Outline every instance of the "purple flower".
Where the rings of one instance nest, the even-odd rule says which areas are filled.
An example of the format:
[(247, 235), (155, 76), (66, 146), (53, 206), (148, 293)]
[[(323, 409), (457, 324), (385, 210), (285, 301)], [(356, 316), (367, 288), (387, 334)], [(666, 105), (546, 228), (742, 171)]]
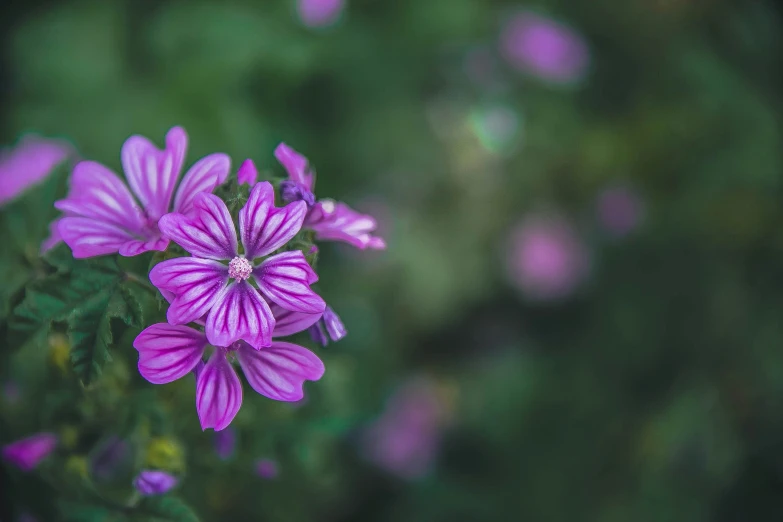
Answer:
[(64, 141), (43, 138), (35, 135), (28, 135), (20, 139), (14, 148), (0, 151), (0, 206), (4, 205), (17, 197), (30, 187), (39, 183), (72, 154), (72, 147)]
[(347, 331), (344, 326), (340, 318), (331, 307), (327, 306), (319, 321), (310, 327), (309, 331), (313, 341), (327, 347), (329, 338), (335, 343), (347, 335)]
[(90, 470), (92, 475), (96, 478), (102, 480), (109, 480), (118, 474), (118, 471), (127, 460), (130, 455), (131, 448), (127, 441), (121, 439), (115, 435), (112, 435), (95, 448), (90, 458)]
[(15, 465), (23, 471), (31, 471), (56, 448), (58, 441), (57, 436), (51, 433), (42, 432), (14, 442), (3, 447), (2, 455), (5, 460)]
[[(139, 353), (139, 373), (152, 384), (165, 384), (183, 377), (192, 371), (196, 374), (196, 405), (202, 429), (212, 428), (216, 431), (224, 430), (238, 413), (242, 400), (242, 388), (241, 383), (229, 359), (236, 358), (250, 386), (258, 393), (274, 400), (289, 402), (300, 400), (303, 396), (303, 385), (305, 380), (318, 381), (324, 373), (324, 365), (316, 355), (302, 347), (288, 342), (276, 341), (258, 351), (243, 341), (237, 341), (226, 347), (215, 347), (206, 365), (201, 360), (209, 341), (203, 333), (186, 326), (159, 323), (146, 328), (133, 342)], [(307, 328), (319, 319), (320, 314), (303, 314), (275, 308), (278, 316), (274, 337), (289, 335)]]
[(538, 300), (552, 300), (564, 297), (571, 293), (586, 276), (589, 265), (589, 255), (586, 247), (567, 221), (557, 216), (533, 215), (523, 220), (513, 231), (510, 238), (510, 248), (507, 260), (508, 273), (512, 282), (530, 298)]
[[(213, 194), (201, 193), (195, 197), (191, 216), (173, 213), (160, 218), (159, 226), (163, 233), (193, 255), (161, 262), (150, 271), (150, 280), (159, 290), (175, 295), (167, 312), (168, 322), (175, 325), (189, 323), (206, 315), (205, 331), (209, 342), (215, 346), (229, 346), (241, 339), (257, 349), (270, 345), (275, 321), (267, 300), (287, 310), (309, 314), (323, 313), (325, 302), (309, 287), (319, 279), (299, 250), (269, 255), (283, 246), (298, 233), (307, 210), (305, 203), (295, 202), (280, 208), (274, 207), (274, 192), (270, 183), (262, 182), (255, 185), (246, 204), (239, 213), (239, 228), (244, 254), (239, 254), (234, 223), (224, 202)], [(258, 264), (254, 264), (254, 259), (269, 256)]]
[(236, 445), (236, 435), (235, 430), (229, 427), (214, 434), (214, 445), (216, 453), (221, 460), (227, 460), (233, 455)]
[(607, 232), (616, 237), (622, 237), (634, 230), (639, 224), (642, 218), (643, 210), (642, 202), (636, 193), (627, 187), (618, 186), (605, 189), (597, 198), (597, 210), (600, 223)]
[(256, 463), (256, 474), (264, 479), (272, 479), (276, 478), (279, 472), (277, 464), (274, 460), (268, 459), (259, 459)]
[(422, 477), (429, 472), (434, 462), (440, 442), (441, 433), (446, 424), (446, 406), (435, 383), (426, 378), (418, 378), (401, 386), (391, 397), (383, 414), (363, 433), (362, 448), (366, 458), (388, 471), (404, 478), (411, 479)]
[[(378, 227), (375, 219), (368, 215), (362, 214), (352, 209), (345, 204), (326, 199), (313, 204), (307, 203), (310, 207), (303, 226), (314, 231), (317, 239), (326, 240), (344, 241), (361, 249), (384, 249), (386, 245), (383, 239), (370, 235)], [(306, 158), (282, 142), (275, 150), (275, 156), (288, 173), (290, 185), (297, 186), (297, 191), (304, 195), (300, 198), (308, 202), (315, 199), (309, 195), (314, 189), (315, 177)], [(289, 194), (295, 193), (290, 187)]]
[(301, 20), (304, 25), (311, 27), (320, 27), (333, 24), (338, 18), (344, 7), (345, 0), (297, 0), (297, 9)]
[(166, 472), (157, 470), (142, 470), (133, 481), (133, 485), (140, 495), (147, 496), (161, 495), (166, 493), (175, 487), (179, 480), (174, 476)]
[(577, 80), (583, 76), (589, 63), (589, 55), (587, 47), (582, 38), (569, 28), (545, 17), (529, 12), (524, 12), (511, 17), (506, 23), (501, 35), (501, 46), (503, 54), (512, 66), (548, 81), (557, 82), (569, 82)]
[(58, 226), (58, 231), (77, 259), (115, 253), (125, 256), (134, 256), (150, 250), (165, 250), (170, 240), (162, 236), (158, 224), (161, 217), (172, 211), (182, 214), (193, 212), (197, 194), (212, 191), (227, 178), (231, 162), (227, 155), (218, 153), (209, 155), (196, 162), (186, 173), (175, 194), (174, 190), (184, 162), (188, 141), (185, 131), (179, 127), (174, 127), (166, 134), (166, 148), (161, 151), (151, 142), (142, 136), (132, 136), (125, 141), (121, 153), (123, 169), (131, 191), (114, 172), (99, 163), (88, 161), (77, 163), (70, 180), (71, 188), (67, 198), (56, 202), (55, 207), (65, 213)]

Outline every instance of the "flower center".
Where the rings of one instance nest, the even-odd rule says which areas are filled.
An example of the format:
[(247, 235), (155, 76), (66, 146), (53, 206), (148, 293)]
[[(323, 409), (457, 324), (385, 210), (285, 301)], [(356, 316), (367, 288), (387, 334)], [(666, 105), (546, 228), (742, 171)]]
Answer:
[(237, 256), (230, 261), (228, 271), (229, 277), (237, 279), (238, 281), (242, 281), (248, 279), (252, 273), (253, 269), (252, 265), (245, 257)]

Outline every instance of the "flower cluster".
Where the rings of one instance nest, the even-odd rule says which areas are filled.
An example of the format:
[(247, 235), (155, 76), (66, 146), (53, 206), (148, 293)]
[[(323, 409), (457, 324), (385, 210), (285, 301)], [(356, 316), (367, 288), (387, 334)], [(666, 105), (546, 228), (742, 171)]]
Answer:
[[(114, 254), (131, 257), (151, 250), (166, 251), (172, 241), (189, 255), (171, 258), (171, 252), (150, 270), (149, 279), (169, 303), (165, 323), (153, 324), (142, 331), (135, 340), (141, 375), (153, 384), (168, 383), (192, 373), (196, 376), (196, 406), (202, 429), (224, 430), (236, 416), (242, 401), (242, 385), (233, 363), (240, 367), (251, 387), (260, 394), (277, 401), (297, 401), (303, 397), (303, 382), (319, 380), (325, 371), (322, 361), (307, 348), (278, 339), (309, 329), (314, 340), (323, 345), (346, 336), (345, 326), (337, 315), (311, 287), (319, 278), (295, 239), (305, 229), (317, 240), (343, 241), (362, 249), (385, 249), (385, 241), (372, 235), (377, 225), (374, 219), (333, 200), (315, 200), (315, 174), (304, 157), (282, 143), (274, 153), (289, 175), (280, 185), (278, 193), (270, 182), (260, 180), (253, 160), (243, 161), (235, 180), (250, 187), (246, 202), (235, 220), (225, 202), (213, 192), (229, 178), (230, 160), (225, 154), (211, 154), (194, 163), (176, 187), (187, 149), (187, 134), (177, 126), (168, 132), (164, 150), (157, 149), (148, 139), (133, 135), (122, 147), (121, 159), (128, 186), (106, 167), (92, 161), (79, 162), (74, 169), (69, 196), (55, 205), (65, 214), (56, 225), (60, 235), (77, 258)], [(314, 245), (308, 245), (308, 254), (318, 250)], [(275, 205), (276, 195), (284, 206)]]

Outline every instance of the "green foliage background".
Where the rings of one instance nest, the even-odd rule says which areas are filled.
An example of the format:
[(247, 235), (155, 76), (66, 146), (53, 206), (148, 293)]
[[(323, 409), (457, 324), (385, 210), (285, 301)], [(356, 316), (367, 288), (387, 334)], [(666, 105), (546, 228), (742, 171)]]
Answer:
[[(44, 521), (121, 520), (111, 504), (126, 500), (133, 471), (146, 464), (183, 474), (176, 496), (154, 500), (129, 515), (139, 520), (193, 520), (186, 503), (202, 520), (377, 521), (694, 521), (781, 520), (783, 483), (783, 141), (783, 19), (776, 3), (684, 0), (541, 1), (525, 5), (499, 0), (352, 0), (334, 28), (302, 28), (289, 1), (71, 0), (3, 3), (2, 138), (9, 145), (25, 130), (69, 138), (81, 155), (119, 170), (119, 147), (130, 134), (141, 133), (160, 143), (170, 125), (184, 125), (190, 136), (189, 164), (207, 152), (226, 151), (237, 165), (248, 156), (269, 173), (281, 174), (271, 152), (281, 139), (308, 155), (319, 171), (318, 193), (379, 215), (389, 248), (380, 254), (324, 244), (319, 261), (319, 291), (340, 313), (350, 333), (346, 339), (318, 352), (328, 367), (323, 380), (307, 385), (308, 403), (297, 408), (248, 393), (236, 421), (238, 452), (228, 463), (213, 452), (213, 433), (198, 428), (192, 379), (154, 387), (138, 376), (132, 338), (162, 310), (144, 286), (121, 278), (113, 260), (97, 260), (102, 278), (84, 281), (79, 295), (60, 295), (47, 306), (56, 335), (45, 338), (38, 313), (20, 329), (5, 324), (12, 305), (55, 286), (58, 280), (78, 281), (83, 267), (60, 248), (44, 262), (36, 255), (67, 173), (61, 172), (2, 212), (0, 292), (3, 322), (2, 377), (21, 384), (21, 401), (0, 403), (2, 444), (46, 428), (61, 435), (62, 447), (38, 474), (26, 475), (2, 467), (2, 515), (12, 522), (25, 511)], [(436, 469), (424, 479), (404, 482), (360, 459), (357, 432), (383, 410), (385, 399), (400, 382), (425, 373), (450, 391), (454, 419), (441, 444)], [(508, 231), (525, 213), (542, 205), (559, 207), (571, 216), (593, 251), (591, 277), (575, 296), (547, 306), (528, 301), (505, 281), (503, 250)], [(589, 74), (579, 86), (553, 86), (514, 71), (496, 59), (491, 89), (472, 83), (463, 68), (467, 53), (478, 48), (495, 53), (502, 20), (521, 7), (533, 7), (569, 23), (584, 36), (593, 55)], [(631, 183), (646, 200), (643, 226), (623, 241), (610, 240), (597, 228), (594, 201), (599, 189), (616, 182)], [(95, 494), (88, 482), (91, 451), (113, 433), (131, 441), (133, 459)], [(471, 117), (497, 105), (515, 109), (523, 125), (514, 147), (494, 149), (481, 140)], [(256, 458), (277, 459), (280, 477), (266, 482), (252, 472)], [(99, 336), (78, 329), (85, 313), (103, 326)], [(89, 360), (67, 362), (68, 346), (85, 346)], [(72, 305), (87, 298), (91, 305), (75, 315)], [(143, 275), (145, 265), (122, 268)], [(105, 360), (101, 376), (91, 363)]]

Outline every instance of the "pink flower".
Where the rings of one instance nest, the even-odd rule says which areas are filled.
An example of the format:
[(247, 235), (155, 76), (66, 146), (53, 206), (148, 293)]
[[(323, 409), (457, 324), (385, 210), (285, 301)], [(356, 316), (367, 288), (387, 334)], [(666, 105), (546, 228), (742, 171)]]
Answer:
[[(243, 254), (239, 254), (234, 223), (224, 202), (213, 194), (201, 193), (194, 198), (191, 216), (175, 213), (161, 217), (159, 225), (165, 237), (173, 240), (194, 256), (172, 259), (159, 263), (150, 271), (150, 281), (163, 292), (174, 295), (167, 313), (167, 321), (174, 325), (189, 323), (206, 315), (205, 331), (209, 342), (215, 346), (229, 346), (241, 338), (257, 349), (270, 345), (275, 321), (267, 300), (286, 310), (308, 314), (321, 314), (325, 308), (325, 302), (309, 287), (319, 279), (299, 250), (270, 255), (290, 241), (300, 230), (306, 211), (306, 204), (297, 201), (280, 208), (274, 207), (274, 190), (269, 182), (255, 184), (246, 204), (239, 213), (239, 225)], [(266, 256), (260, 263), (254, 264), (255, 260)]]
[(301, 20), (304, 25), (311, 27), (320, 27), (333, 24), (338, 18), (344, 7), (345, 0), (297, 0), (297, 9)]
[(56, 447), (58, 442), (57, 436), (51, 433), (42, 432), (14, 442), (2, 448), (2, 455), (5, 460), (15, 465), (21, 470), (26, 472), (35, 469), (41, 461), (45, 459)]
[(323, 240), (343, 241), (361, 249), (384, 249), (386, 245), (383, 239), (372, 235), (378, 225), (373, 217), (357, 212), (345, 204), (327, 199), (313, 203), (315, 199), (312, 193), (314, 189), (315, 177), (306, 158), (282, 142), (275, 150), (275, 156), (287, 171), (289, 176), (285, 186), (281, 186), (284, 199), (295, 200), (302, 200), (308, 203), (309, 209), (303, 227), (315, 231), (316, 239)]
[(580, 79), (584, 74), (589, 63), (589, 55), (587, 47), (582, 38), (569, 28), (545, 17), (529, 12), (524, 12), (514, 16), (507, 21), (501, 35), (501, 46), (503, 54), (512, 66), (549, 81), (556, 82), (570, 82)]
[(218, 153), (209, 155), (196, 162), (186, 173), (175, 194), (174, 190), (182, 169), (188, 142), (186, 132), (181, 127), (174, 127), (166, 134), (166, 148), (162, 151), (143, 136), (132, 136), (125, 141), (121, 153), (123, 169), (131, 191), (114, 172), (97, 162), (83, 161), (75, 166), (71, 179), (71, 189), (67, 198), (54, 205), (66, 215), (59, 222), (58, 231), (77, 259), (115, 253), (125, 256), (134, 256), (150, 250), (165, 250), (170, 240), (162, 236), (158, 224), (161, 217), (172, 211), (187, 215), (193, 210), (197, 194), (201, 192), (211, 192), (227, 178), (231, 162), (227, 155)]
[(362, 446), (365, 457), (386, 470), (407, 479), (419, 478), (427, 474), (432, 467), (438, 450), (442, 431), (446, 424), (446, 406), (435, 383), (426, 378), (418, 378), (401, 386), (388, 401), (386, 411), (363, 433)]
[(175, 487), (179, 480), (174, 476), (166, 472), (158, 470), (142, 470), (133, 481), (134, 487), (141, 496), (148, 496), (161, 495), (166, 493)]
[[(242, 340), (225, 347), (215, 347), (206, 365), (201, 360), (209, 342), (203, 333), (186, 326), (159, 323), (146, 328), (133, 342), (139, 353), (139, 373), (152, 384), (165, 384), (183, 377), (192, 371), (196, 374), (196, 405), (202, 429), (213, 428), (216, 432), (225, 429), (238, 413), (242, 400), (242, 385), (230, 361), (236, 358), (250, 386), (258, 393), (274, 400), (292, 402), (302, 399), (304, 380), (318, 381), (324, 373), (324, 365), (316, 355), (302, 347), (288, 342), (276, 341), (258, 351)], [(320, 314), (302, 314), (276, 308), (277, 320), (274, 337), (282, 337), (306, 329), (319, 319)]]
[(639, 224), (642, 218), (643, 206), (642, 202), (636, 193), (627, 187), (618, 186), (605, 189), (600, 193), (597, 199), (597, 209), (599, 221), (603, 228), (615, 237), (622, 237), (634, 230)]
[(0, 206), (4, 205), (14, 199), (32, 186), (41, 182), (60, 164), (72, 154), (72, 147), (64, 141), (42, 138), (35, 135), (27, 135), (20, 140), (13, 149), (0, 151)]
[(513, 231), (510, 238), (510, 248), (507, 260), (507, 268), (511, 281), (530, 298), (540, 300), (551, 300), (564, 297), (572, 292), (587, 274), (589, 256), (586, 247), (567, 221), (557, 216), (533, 215), (523, 220)]

